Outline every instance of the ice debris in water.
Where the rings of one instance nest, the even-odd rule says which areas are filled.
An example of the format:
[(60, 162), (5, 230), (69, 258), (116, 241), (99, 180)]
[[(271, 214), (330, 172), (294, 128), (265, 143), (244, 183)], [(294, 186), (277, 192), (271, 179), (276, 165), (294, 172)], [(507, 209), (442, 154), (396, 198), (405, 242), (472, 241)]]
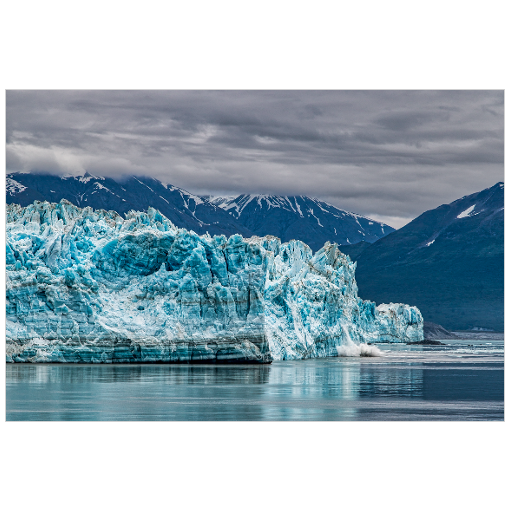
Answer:
[(58, 204), (36, 202), (24, 208), (15, 204), (7, 205), (7, 243), (6, 248), (7, 286), (6, 356), (12, 362), (262, 362), (338, 355), (337, 347), (359, 348), (359, 354), (368, 352), (367, 342), (407, 342), (423, 340), (423, 320), (418, 308), (400, 304), (379, 305), (359, 299), (354, 275), (356, 265), (333, 244), (328, 243), (314, 255), (307, 245), (299, 241), (284, 243), (272, 236), (250, 238), (200, 235), (175, 226), (155, 209), (149, 208), (148, 212), (131, 212), (124, 218), (112, 211), (81, 209), (62, 199)]

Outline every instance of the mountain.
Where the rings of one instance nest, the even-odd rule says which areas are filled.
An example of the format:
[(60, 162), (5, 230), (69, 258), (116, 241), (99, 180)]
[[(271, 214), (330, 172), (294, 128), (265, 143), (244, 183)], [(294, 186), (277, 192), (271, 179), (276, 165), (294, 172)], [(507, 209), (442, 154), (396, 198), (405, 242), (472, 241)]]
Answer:
[(325, 202), (304, 196), (248, 195), (244, 194), (236, 197), (206, 197), (210, 202), (225, 210), (235, 219), (259, 236), (272, 235), (280, 238), (284, 242), (296, 239), (302, 240), (315, 251), (321, 248), (326, 241), (335, 242), (341, 245), (347, 245), (363, 241), (371, 243), (395, 230), (390, 226), (362, 216), (339, 209)]
[(6, 191), (7, 203), (15, 202), (23, 206), (26, 206), (34, 202), (34, 200), (44, 201), (45, 197), (41, 193), (26, 186), (15, 180), (11, 176), (14, 174), (9, 174), (6, 179)]
[(461, 198), (453, 202), (425, 212), (407, 225), (370, 245), (349, 247), (345, 251), (353, 250), (352, 258), (357, 261), (356, 277), (360, 296), (378, 302), (405, 302), (418, 307), (423, 314), (424, 320), (440, 324), (450, 330), (466, 330), (474, 328), (489, 328), (501, 332), (504, 327), (504, 184), (500, 182), (490, 188)]
[(246, 237), (250, 237), (254, 234), (221, 208), (210, 203), (177, 187), (165, 184), (153, 178), (132, 176), (121, 182), (109, 178), (93, 176), (87, 173), (83, 176), (62, 176), (21, 173), (12, 173), (7, 175), (7, 203), (16, 203), (26, 207), (35, 200), (54, 202), (58, 202), (63, 198), (80, 207), (90, 206), (95, 209), (113, 210), (120, 214), (124, 215), (131, 210), (145, 211), (150, 207), (157, 209), (177, 226), (203, 234), (207, 232), (212, 235), (221, 234), (228, 236), (239, 233)]
[(441, 326), (437, 324), (429, 322), (424, 322), (423, 326), (424, 328), (424, 339), (427, 340), (457, 339), (460, 337), (454, 334), (450, 332)]
[(95, 209), (113, 210), (123, 215), (132, 210), (145, 211), (150, 207), (156, 208), (177, 226), (202, 234), (206, 233), (231, 235), (240, 232), (244, 237), (273, 235), (285, 242), (295, 239), (302, 240), (316, 252), (328, 241), (343, 245), (361, 242), (371, 243), (393, 231), (392, 227), (359, 215), (339, 209), (317, 199), (301, 196), (241, 195), (237, 197), (199, 197), (177, 187), (162, 183), (154, 178), (132, 176), (120, 182), (110, 178), (95, 176), (87, 173), (83, 176), (63, 176), (21, 173), (7, 174), (7, 203), (16, 203), (26, 207), (35, 200), (57, 202), (64, 198), (79, 207), (91, 206)]

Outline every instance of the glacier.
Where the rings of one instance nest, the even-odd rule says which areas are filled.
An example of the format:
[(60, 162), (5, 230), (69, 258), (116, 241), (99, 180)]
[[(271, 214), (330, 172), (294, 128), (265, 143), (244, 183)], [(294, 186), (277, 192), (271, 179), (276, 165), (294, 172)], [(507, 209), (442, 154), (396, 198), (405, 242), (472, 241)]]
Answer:
[(267, 363), (272, 361), (337, 356), (337, 347), (378, 342), (411, 342), (423, 340), (423, 319), (417, 307), (392, 303), (377, 306), (358, 297), (355, 276), (356, 264), (334, 244), (327, 243), (315, 253), (301, 241), (282, 242), (274, 236), (244, 238), (240, 235), (202, 235), (177, 227), (157, 210), (149, 208), (147, 212), (129, 212), (124, 218), (115, 212), (76, 207), (64, 199), (60, 203), (36, 202), (25, 207), (15, 204), (7, 205), (6, 253), (6, 362), (138, 363), (187, 362), (220, 362)]

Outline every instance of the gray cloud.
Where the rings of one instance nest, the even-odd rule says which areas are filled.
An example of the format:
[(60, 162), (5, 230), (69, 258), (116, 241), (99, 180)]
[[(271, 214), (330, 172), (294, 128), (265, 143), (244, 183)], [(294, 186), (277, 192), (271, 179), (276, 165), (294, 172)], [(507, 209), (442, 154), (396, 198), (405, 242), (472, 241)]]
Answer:
[(448, 122), (450, 115), (443, 112), (444, 108), (439, 108), (439, 111), (432, 112), (412, 111), (401, 112), (385, 114), (379, 117), (376, 121), (376, 123), (387, 129), (394, 131), (403, 131), (407, 132), (426, 124), (441, 122)]
[(7, 91), (7, 170), (80, 174), (86, 172), (119, 177), (130, 174), (150, 175), (196, 193), (258, 193), (303, 194), (322, 198), (340, 207), (383, 220), (397, 227), (426, 210), (492, 185), (503, 178), (503, 91)]

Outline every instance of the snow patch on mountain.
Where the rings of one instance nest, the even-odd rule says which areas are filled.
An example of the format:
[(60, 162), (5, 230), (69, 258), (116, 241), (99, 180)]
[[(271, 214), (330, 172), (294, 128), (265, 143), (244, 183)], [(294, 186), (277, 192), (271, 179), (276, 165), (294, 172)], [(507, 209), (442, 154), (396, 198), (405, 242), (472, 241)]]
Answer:
[(469, 216), (471, 216), (471, 214), (475, 208), (476, 204), (474, 204), (462, 212), (456, 217), (459, 218), (463, 218)]
[[(97, 183), (94, 184), (97, 190), (104, 190), (114, 195), (116, 194), (112, 192), (112, 191), (105, 186), (100, 183), (95, 182)], [(87, 182), (89, 181), (84, 181)]]
[(296, 209), (301, 218), (305, 217), (304, 216), (298, 203), (296, 197), (294, 197), (294, 198)]
[[(84, 175), (78, 178), (79, 181), (86, 184), (87, 183), (92, 180), (105, 180), (105, 177), (93, 175), (86, 172)], [(76, 179), (76, 176), (72, 176), (75, 177)]]
[(6, 192), (10, 195), (12, 196), (25, 190), (27, 187), (22, 185), (22, 184), (11, 178), (7, 177), (6, 182)]

